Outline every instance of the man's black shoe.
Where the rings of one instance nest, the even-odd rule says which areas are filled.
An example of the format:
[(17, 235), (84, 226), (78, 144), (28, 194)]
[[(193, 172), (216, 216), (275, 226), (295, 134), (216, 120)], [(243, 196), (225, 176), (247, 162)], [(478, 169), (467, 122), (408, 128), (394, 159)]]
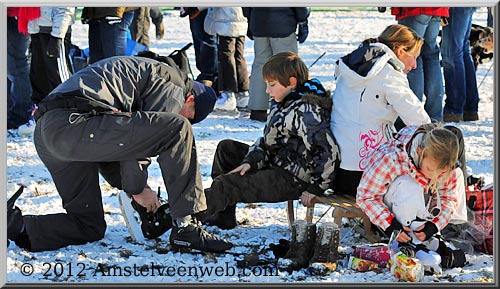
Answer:
[(147, 212), (146, 208), (140, 205), (132, 199), (132, 206), (139, 214), (141, 221), (141, 229), (144, 236), (149, 239), (154, 239), (162, 235), (167, 231), (172, 228), (172, 221), (170, 213), (169, 205), (170, 204), (166, 203), (162, 205), (154, 212)]
[(216, 226), (220, 228), (221, 229), (227, 230), (235, 228), (237, 226), (237, 222), (235, 214), (236, 206), (237, 205), (231, 205), (233, 206), (228, 206), (225, 210), (217, 213), (207, 218), (203, 221), (204, 224), (210, 226)]
[(212, 235), (196, 224), (192, 223), (185, 227), (173, 227), (171, 232), (170, 239), (170, 243), (173, 249), (178, 251), (182, 251), (192, 249), (208, 252), (220, 253), (230, 249), (233, 247), (233, 244), (229, 242)]
[(21, 186), (18, 190), (7, 202), (7, 238), (14, 241), (18, 240), (24, 228), (24, 223), (22, 213), (18, 207), (14, 205), (16, 201), (22, 193), (24, 189), (24, 186)]

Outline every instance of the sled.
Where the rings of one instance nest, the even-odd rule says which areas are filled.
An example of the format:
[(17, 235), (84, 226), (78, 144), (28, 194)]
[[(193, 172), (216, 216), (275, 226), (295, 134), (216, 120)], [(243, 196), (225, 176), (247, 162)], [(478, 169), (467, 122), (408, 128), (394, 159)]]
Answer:
[[(372, 231), (371, 223), (367, 215), (362, 212), (362, 211), (356, 203), (355, 197), (348, 195), (331, 193), (327, 195), (317, 197), (319, 203), (330, 205), (334, 208), (332, 215), (334, 221), (340, 228), (342, 224), (342, 219), (345, 218), (356, 221), (354, 227), (355, 231), (359, 227), (357, 223), (362, 222), (363, 229), (359, 233), (363, 235), (368, 241), (375, 243), (380, 242), (381, 238)], [(289, 200), (287, 203), (287, 215), (290, 228), (295, 220), (295, 216), (293, 208), (293, 201)], [(308, 212), (306, 216), (306, 221), (311, 222), (314, 208), (308, 208)]]

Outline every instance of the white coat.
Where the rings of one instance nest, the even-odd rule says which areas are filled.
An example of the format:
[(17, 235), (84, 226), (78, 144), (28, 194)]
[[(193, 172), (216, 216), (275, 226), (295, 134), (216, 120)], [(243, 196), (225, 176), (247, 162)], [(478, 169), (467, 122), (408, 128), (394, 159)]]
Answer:
[(248, 26), (247, 19), (243, 14), (241, 7), (213, 7), (208, 9), (207, 15), (204, 24), (204, 29), (206, 33), (213, 35), (219, 35), (229, 37), (237, 37), (246, 35)]
[[(424, 109), (424, 106), (410, 88), (406, 75), (403, 71), (404, 65), (389, 47), (380, 43), (373, 43), (368, 46), (360, 47), (349, 55), (339, 60), (335, 71), (336, 87), (332, 97), (333, 106), (331, 117), (331, 129), (339, 144), (342, 161), (340, 167), (346, 170), (355, 171), (363, 171), (368, 163), (368, 156), (381, 144), (393, 138), (394, 124), (399, 115), (406, 125), (419, 125), (432, 122)], [(353, 62), (355, 66), (365, 62), (364, 68), (366, 76), (359, 75), (357, 71), (353, 71), (350, 67)], [(377, 51), (378, 55), (373, 58), (372, 51)], [(370, 49), (369, 53), (364, 53), (363, 49)]]

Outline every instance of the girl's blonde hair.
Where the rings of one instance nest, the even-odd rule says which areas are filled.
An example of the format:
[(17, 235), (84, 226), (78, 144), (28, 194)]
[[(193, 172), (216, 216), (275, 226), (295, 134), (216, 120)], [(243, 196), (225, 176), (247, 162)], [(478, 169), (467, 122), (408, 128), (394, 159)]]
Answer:
[(262, 68), (262, 75), (264, 79), (269, 81), (271, 80), (278, 81), (281, 85), (286, 86), (290, 85), (289, 77), (295, 77), (297, 80), (297, 86), (301, 86), (303, 84), (309, 79), (309, 75), (308, 68), (298, 55), (292, 52), (279, 52), (269, 58)]
[[(458, 140), (455, 134), (451, 131), (439, 125), (433, 124), (427, 124), (419, 127), (418, 131), (424, 132), (425, 133), (418, 147), (421, 149), (421, 154), (419, 160), (420, 163), (424, 157), (430, 157), (438, 163), (438, 169), (447, 169), (448, 171), (444, 176), (443, 182), (446, 182), (450, 176), (457, 163), (459, 148)], [(437, 186), (438, 176), (437, 174), (431, 179), (430, 186), (431, 191), (437, 191)]]
[(392, 51), (396, 51), (398, 49), (402, 47), (403, 49), (408, 55), (415, 56), (421, 48), (423, 44), (424, 40), (412, 29), (404, 25), (398, 24), (393, 24), (386, 27), (382, 33), (376, 38), (370, 38), (363, 41), (363, 44), (366, 44), (378, 42), (382, 43), (389, 47)]

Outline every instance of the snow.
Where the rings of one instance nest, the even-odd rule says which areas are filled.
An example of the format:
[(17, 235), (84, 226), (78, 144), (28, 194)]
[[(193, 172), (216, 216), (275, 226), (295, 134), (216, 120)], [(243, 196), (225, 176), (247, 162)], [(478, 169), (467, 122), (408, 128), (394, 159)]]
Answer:
[[(135, 282), (143, 283), (212, 282), (316, 282), (369, 283), (398, 282), (387, 269), (377, 272), (360, 273), (346, 268), (341, 259), (338, 270), (327, 276), (311, 276), (305, 269), (291, 274), (280, 272), (272, 265), (238, 268), (236, 260), (242, 258), (229, 254), (199, 254), (175, 253), (162, 250), (168, 243), (169, 232), (165, 233), (158, 244), (150, 240), (144, 245), (128, 242), (129, 235), (119, 208), (117, 191), (102, 180), (101, 185), (107, 229), (105, 236), (101, 241), (75, 246), (70, 246), (54, 251), (33, 253), (22, 250), (13, 243), (7, 248), (7, 282), (35, 282), (39, 283), (62, 282), (95, 282), (112, 283)], [(310, 33), (307, 41), (299, 46), (299, 53), (308, 66), (326, 50), (326, 54), (310, 70), (311, 76), (319, 78), (328, 89), (334, 90), (333, 68), (335, 61), (358, 46), (363, 39), (376, 36), (388, 25), (396, 21), (388, 12), (382, 14), (374, 10), (349, 10), (313, 11), (310, 18)], [(16, 203), (25, 214), (41, 214), (65, 212), (49, 173), (38, 157), (31, 137), (19, 136), (16, 130), (8, 131), (7, 144), (7, 196), (13, 195), (20, 182), (28, 187)], [(280, 238), (289, 239), (290, 231), (287, 224), (285, 202), (274, 204), (237, 204), (237, 218), (241, 225), (231, 230), (220, 230), (215, 227), (207, 227), (209, 231), (227, 239), (236, 245), (230, 252), (262, 252), (260, 259), (270, 259), (274, 257), (271, 251), (266, 251), (270, 243), (277, 243)], [(456, 123), (464, 134), (469, 172), (485, 177), (486, 183), (494, 182), (494, 167), (493, 123), (494, 117), (494, 78), (490, 63), (480, 64), (477, 74), (478, 85), (485, 78), (480, 88), (479, 121)], [(247, 113), (221, 113), (215, 112), (204, 121), (193, 126), (195, 134), (204, 188), (211, 184), (210, 169), (217, 143), (224, 138), (236, 139), (250, 144), (262, 134), (263, 123), (250, 120)], [(424, 282), (493, 282), (494, 268), (493, 256), (478, 253), (467, 255), (468, 264), (462, 268), (445, 270), (442, 275), (424, 276)], [(171, 10), (165, 13), (165, 39), (159, 40), (154, 39), (154, 25), (150, 25), (151, 49), (166, 55), (192, 41), (187, 18), (178, 17), (178, 11)], [(339, 252), (348, 255), (353, 251), (352, 246), (368, 245), (367, 241), (349, 227), (342, 227)], [(87, 47), (87, 26), (78, 21), (73, 26), (72, 42), (83, 48)], [(161, 187), (165, 198), (165, 190), (158, 165), (155, 161), (150, 168), (150, 183), (153, 188)], [(331, 210), (325, 205), (316, 205), (315, 220), (332, 221)], [(253, 58), (253, 42), (246, 38), (245, 55), (250, 71)], [(481, 8), (474, 14), (474, 22), (486, 26), (486, 8)], [(194, 57), (194, 49), (190, 48), (188, 52), (193, 72), (197, 75)], [(305, 216), (305, 208), (295, 201), (295, 209), (299, 217)], [(106, 275), (103, 271), (105, 267), (115, 269)], [(210, 275), (202, 270), (213, 270)], [(25, 273), (32, 269), (32, 274)]]

